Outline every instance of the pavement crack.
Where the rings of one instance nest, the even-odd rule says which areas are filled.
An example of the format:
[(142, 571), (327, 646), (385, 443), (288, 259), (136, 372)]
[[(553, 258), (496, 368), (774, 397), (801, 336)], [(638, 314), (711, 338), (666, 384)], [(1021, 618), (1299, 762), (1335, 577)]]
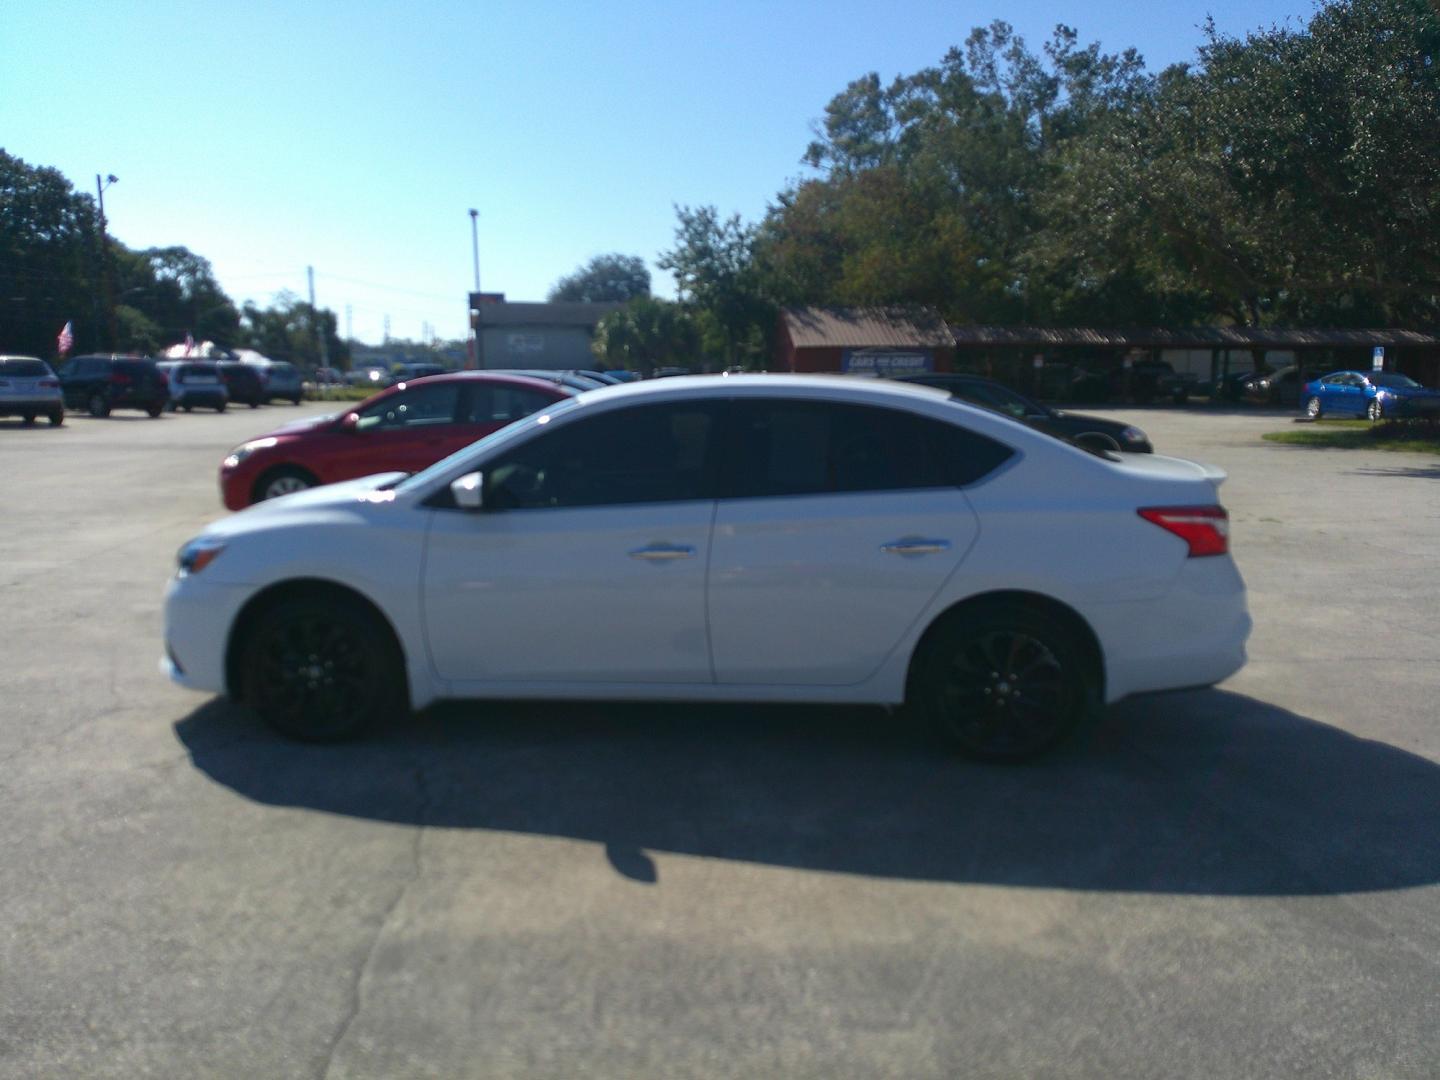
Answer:
[(326, 1048), (324, 1057), (317, 1074), (320, 1080), (328, 1080), (338, 1051), (364, 1008), (364, 985), (383, 939), (404, 899), (423, 872), (422, 845), (430, 814), (430, 794), (424, 767), (417, 763), (413, 771), (417, 800), (417, 823), (414, 827), (410, 853), (411, 865), (409, 874), (392, 896), (381, 915), (375, 932), (351, 983), (348, 1006)]

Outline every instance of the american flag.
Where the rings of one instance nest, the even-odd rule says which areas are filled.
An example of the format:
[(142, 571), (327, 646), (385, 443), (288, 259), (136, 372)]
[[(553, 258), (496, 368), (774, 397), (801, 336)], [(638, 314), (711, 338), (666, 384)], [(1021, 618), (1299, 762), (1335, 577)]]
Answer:
[(187, 331), (185, 339), (185, 356), (187, 357), (191, 356), (195, 345), (192, 333)]
[(66, 355), (74, 346), (73, 327), (72, 322), (68, 321), (59, 333), (57, 340), (58, 355), (62, 357)]

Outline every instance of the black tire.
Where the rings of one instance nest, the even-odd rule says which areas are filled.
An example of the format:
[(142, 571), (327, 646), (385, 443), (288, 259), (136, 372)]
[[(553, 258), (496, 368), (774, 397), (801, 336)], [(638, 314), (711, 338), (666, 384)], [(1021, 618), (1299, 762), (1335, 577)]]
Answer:
[(165, 405), (162, 403), (149, 406), (146, 410), (147, 414), (150, 418), (159, 418), (164, 410)]
[(221, 402), (215, 406), (215, 411), (218, 413), (224, 413), (227, 408), (227, 403)]
[(279, 466), (266, 472), (257, 480), (252, 493), (252, 502), (258, 502), (318, 486), (318, 479), (312, 474), (296, 466)]
[(1384, 419), (1384, 413), (1383, 406), (1378, 398), (1369, 400), (1366, 411), (1367, 418), (1372, 422), (1378, 422)]
[(182, 407), (185, 412), (189, 413), (193, 411), (193, 406), (189, 404), (183, 404)]
[(22, 413), (22, 423), (28, 426), (33, 425), (36, 419), (36, 413), (32, 411)]
[(382, 720), (401, 714), (405, 703), (403, 666), (392, 636), (377, 616), (362, 603), (328, 595), (280, 601), (251, 624), (243, 647), (243, 697), (271, 727), (288, 737), (307, 742), (334, 742), (353, 738)]
[(249, 408), (254, 409), (259, 408), (259, 403), (254, 401), (249, 402)]
[(296, 406), (300, 405), (302, 400), (301, 396), (296, 396), (291, 398), (292, 405)]
[(96, 393), (89, 397), (87, 407), (89, 415), (93, 418), (104, 418), (108, 416), (111, 410), (107, 399), (102, 394)]
[(57, 427), (63, 425), (65, 414), (63, 409), (51, 412), (48, 417), (50, 425)]
[(1073, 735), (1095, 705), (1090, 668), (1083, 648), (1069, 629), (1047, 613), (1012, 604), (984, 604), (960, 611), (928, 636), (916, 658), (909, 699), (946, 745), (975, 760), (1017, 762), (1040, 756)]

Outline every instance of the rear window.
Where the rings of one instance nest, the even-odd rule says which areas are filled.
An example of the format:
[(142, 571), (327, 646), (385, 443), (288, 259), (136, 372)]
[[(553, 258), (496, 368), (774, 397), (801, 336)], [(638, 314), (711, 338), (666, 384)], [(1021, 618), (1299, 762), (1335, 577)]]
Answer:
[(41, 377), (51, 374), (50, 370), (44, 362), (38, 359), (16, 358), (0, 359), (0, 374), (13, 377)]

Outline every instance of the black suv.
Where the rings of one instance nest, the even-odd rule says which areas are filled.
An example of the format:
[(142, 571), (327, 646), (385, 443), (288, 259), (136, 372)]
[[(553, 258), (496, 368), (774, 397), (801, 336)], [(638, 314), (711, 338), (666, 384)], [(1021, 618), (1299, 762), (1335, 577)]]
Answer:
[(226, 385), (231, 402), (248, 405), (254, 409), (267, 401), (266, 392), (259, 370), (255, 365), (236, 361), (221, 361), (218, 365), (222, 378)]
[(153, 418), (159, 417), (167, 404), (169, 391), (166, 378), (152, 358), (112, 355), (83, 355), (72, 358), (58, 371), (64, 402), (69, 409), (85, 409), (92, 417), (103, 418), (116, 408), (141, 409)]

